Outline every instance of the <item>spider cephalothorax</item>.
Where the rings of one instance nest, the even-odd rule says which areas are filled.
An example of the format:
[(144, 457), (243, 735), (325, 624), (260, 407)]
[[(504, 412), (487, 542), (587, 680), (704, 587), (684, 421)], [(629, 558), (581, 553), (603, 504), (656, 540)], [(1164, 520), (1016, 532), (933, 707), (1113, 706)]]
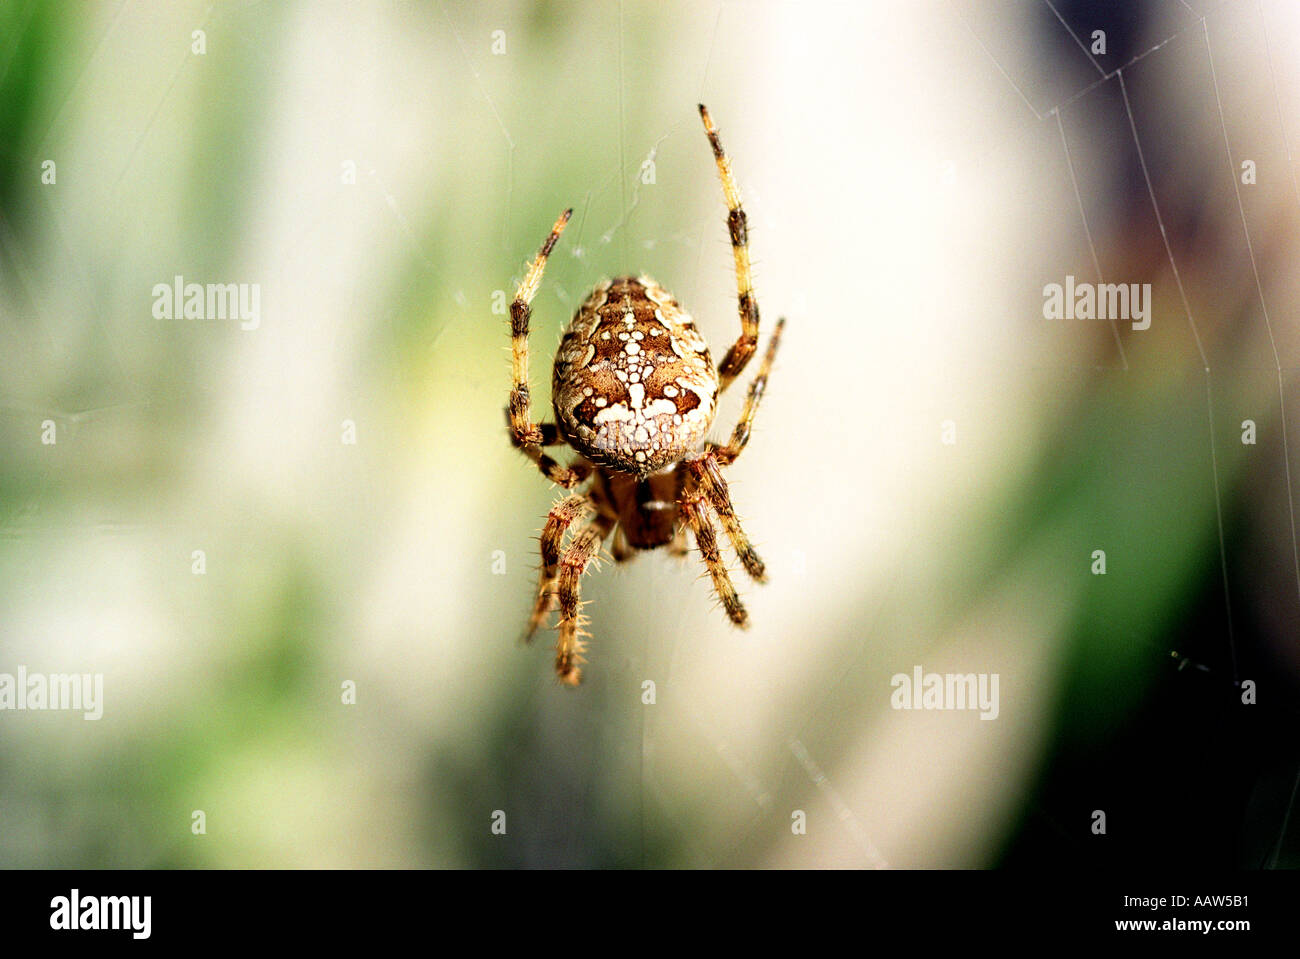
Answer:
[[(719, 394), (741, 373), (757, 347), (759, 312), (751, 289), (746, 220), (729, 164), (707, 110), (699, 106), (729, 208), (728, 223), (735, 258), (741, 333), (715, 372), (706, 342), (674, 297), (649, 277), (621, 277), (599, 284), (575, 314), (555, 357), (552, 388), (556, 424), (531, 422), (527, 345), (530, 311), (547, 259), (572, 215), (568, 209), (560, 216), (533, 262), (512, 303), (513, 386), (507, 413), (513, 443), (530, 457), (546, 476), (571, 492), (551, 510), (541, 536), (540, 590), (528, 627), (529, 638), (558, 602), (561, 614), (555, 667), (561, 679), (574, 686), (580, 681), (585, 621), (580, 613), (579, 582), (586, 567), (612, 533), (614, 558), (622, 563), (640, 550), (667, 546), (680, 555), (687, 553), (686, 530), (689, 525), (726, 613), (738, 627), (749, 623), (720, 554), (713, 522), (715, 514), (748, 574), (762, 583), (765, 569), (737, 520), (721, 469), (735, 460), (746, 444), (785, 323), (779, 321), (728, 444), (707, 442)], [(542, 451), (563, 442), (580, 456), (567, 468)]]

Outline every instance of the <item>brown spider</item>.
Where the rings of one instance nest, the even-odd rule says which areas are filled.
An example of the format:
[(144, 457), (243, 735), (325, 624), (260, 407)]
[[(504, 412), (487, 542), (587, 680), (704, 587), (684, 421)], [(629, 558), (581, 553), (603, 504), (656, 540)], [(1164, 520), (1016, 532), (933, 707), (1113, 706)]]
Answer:
[[(641, 551), (666, 546), (679, 556), (687, 553), (686, 526), (690, 525), (720, 601), (734, 625), (748, 627), (748, 618), (721, 557), (711, 514), (715, 513), (748, 575), (764, 583), (764, 566), (744, 532), (732, 506), (721, 468), (733, 462), (745, 447), (779, 343), (784, 320), (779, 320), (729, 443), (706, 442), (720, 393), (736, 379), (756, 351), (760, 313), (752, 291), (745, 216), (727, 157), (706, 107), (698, 106), (724, 190), (738, 289), (741, 333), (715, 371), (706, 342), (674, 297), (649, 277), (620, 277), (599, 284), (577, 311), (560, 344), (553, 367), (553, 401), (556, 423), (532, 423), (528, 379), (529, 306), (539, 287), (545, 264), (573, 211), (562, 213), (530, 266), (511, 306), (513, 387), (506, 412), (512, 440), (550, 480), (571, 492), (551, 509), (539, 542), (542, 560), (538, 598), (528, 624), (527, 639), (546, 620), (558, 596), (559, 609), (556, 669), (561, 681), (576, 686), (581, 680), (586, 619), (581, 615), (580, 578), (606, 538), (613, 534), (613, 556), (622, 563)], [(569, 444), (580, 456), (567, 468), (542, 451), (543, 446)], [(589, 513), (595, 515), (575, 529), (564, 547), (566, 532)], [(589, 480), (586, 492), (572, 492)]]

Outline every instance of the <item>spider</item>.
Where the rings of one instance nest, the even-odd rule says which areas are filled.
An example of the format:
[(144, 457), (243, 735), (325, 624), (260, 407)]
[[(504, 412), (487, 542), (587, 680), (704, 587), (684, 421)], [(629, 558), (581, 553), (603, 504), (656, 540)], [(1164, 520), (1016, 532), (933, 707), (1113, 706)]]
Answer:
[[(725, 195), (738, 291), (740, 335), (715, 370), (705, 340), (675, 298), (649, 276), (622, 276), (598, 284), (576, 312), (561, 341), (554, 361), (552, 388), (555, 423), (532, 422), (528, 378), (530, 304), (538, 290), (546, 263), (573, 211), (562, 212), (530, 266), (511, 305), (512, 388), (506, 413), (512, 443), (535, 463), (543, 475), (569, 492), (550, 511), (540, 538), (541, 565), (538, 595), (527, 627), (526, 640), (547, 621), (558, 600), (560, 614), (555, 665), (560, 681), (573, 686), (580, 684), (588, 621), (581, 613), (580, 579), (609, 536), (615, 561), (623, 563), (641, 551), (667, 546), (677, 556), (687, 555), (686, 527), (690, 527), (723, 609), (736, 627), (747, 628), (749, 619), (720, 555), (713, 517), (719, 521), (747, 574), (760, 584), (766, 580), (765, 568), (736, 516), (722, 472), (744, 450), (780, 341), (784, 320), (779, 320), (728, 443), (706, 441), (720, 394), (741, 374), (758, 347), (759, 311), (751, 286), (746, 219), (731, 168), (708, 110), (701, 104), (699, 110)], [(567, 468), (543, 451), (545, 446), (568, 444), (579, 456)]]

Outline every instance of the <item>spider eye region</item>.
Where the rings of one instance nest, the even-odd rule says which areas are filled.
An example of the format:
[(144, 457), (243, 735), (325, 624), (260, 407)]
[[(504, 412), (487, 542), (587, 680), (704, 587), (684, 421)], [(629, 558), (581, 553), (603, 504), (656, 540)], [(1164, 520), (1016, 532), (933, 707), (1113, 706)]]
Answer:
[(702, 443), (714, 416), (719, 382), (706, 345), (691, 319), (668, 293), (648, 278), (624, 277), (599, 285), (575, 315), (557, 353), (553, 374), (552, 394), (556, 417), (566, 438), (578, 452), (611, 469), (645, 475), (677, 461)]

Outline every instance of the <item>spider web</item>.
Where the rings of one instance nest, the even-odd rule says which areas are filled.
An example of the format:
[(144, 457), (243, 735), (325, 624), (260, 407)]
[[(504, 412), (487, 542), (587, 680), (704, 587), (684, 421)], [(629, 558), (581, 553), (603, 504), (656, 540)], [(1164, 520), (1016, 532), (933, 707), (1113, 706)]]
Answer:
[[(1300, 556), (1297, 552), (1286, 404), (1288, 386), (1283, 373), (1295, 365), (1295, 343), (1279, 344), (1267, 302), (1280, 292), (1267, 292), (1251, 233), (1259, 228), (1249, 217), (1235, 166), (1245, 154), (1235, 153), (1224, 103), (1224, 86), (1232, 82), (1221, 74), (1222, 52), (1216, 56), (1216, 33), (1237, 48), (1246, 38), (1263, 40), (1267, 54), (1256, 66), (1267, 70), (1274, 98), (1265, 127), (1271, 129), (1285, 157), (1286, 177), (1274, 177), (1271, 199), (1276, 203), (1300, 202), (1289, 135), (1275, 76), (1268, 6), (1251, 2), (1192, 5), (1180, 1), (1176, 14), (1160, 24), (1162, 31), (1152, 40), (1143, 32), (1143, 46), (1114, 65), (1103, 65), (1084, 39), (1092, 28), (1102, 25), (1113, 37), (1124, 37), (1122, 24), (1111, 22), (1105, 9), (1098, 11), (1043, 0), (1043, 6), (1064, 34), (1047, 40), (1050, 49), (1069, 40), (1085, 58), (1097, 77), (1060, 91), (1052, 91), (1050, 83), (1036, 89), (1015, 75), (1015, 66), (1006, 66), (980, 33), (979, 18), (992, 16), (987, 4), (949, 4), (952, 16), (970, 36), (1040, 126), (1058, 138), (1068, 180), (1063, 186), (1072, 194), (1093, 271), (1101, 283), (1108, 279), (1089, 215), (1098, 220), (1098, 198), (1086, 195), (1078, 168), (1084, 163), (1070, 143), (1084, 121), (1099, 122), (1088, 114), (1089, 100), (1100, 101), (1107, 95), (1117, 96), (1123, 113), (1108, 115), (1106, 133), (1130, 138), (1144, 194), (1157, 230), (1190, 338), (1203, 374), (1199, 388), (1207, 456), (1205, 480), (1212, 492), (1217, 554), (1222, 590), (1215, 622), (1221, 623), (1221, 648), (1198, 654), (1217, 663), (1211, 666), (1169, 649), (1181, 673), (1189, 667), (1239, 691), (1243, 677), (1237, 649), (1232, 601), (1233, 588), (1240, 588), (1243, 572), (1231, 573), (1224, 514), (1226, 489), (1219, 465), (1225, 424), (1215, 405), (1216, 377), (1222, 368), (1229, 371), (1219, 393), (1231, 396), (1234, 369), (1271, 370), (1275, 383), (1274, 394), (1280, 422), (1278, 464), (1284, 476), (1284, 500), (1291, 573), (1300, 599)], [(1241, 236), (1253, 280), (1259, 315), (1267, 335), (1268, 353), (1262, 356), (1237, 357), (1221, 345), (1222, 357), (1216, 356), (1214, 344), (1222, 338), (1203, 334), (1204, 319), (1187, 287), (1161, 199), (1148, 156), (1153, 138), (1178, 138), (1147, 92), (1146, 103), (1135, 106), (1130, 77), (1143, 70), (1158, 70), (1161, 57), (1174, 60), (1163, 65), (1178, 76), (1188, 58), (1208, 71), (1208, 88), (1223, 150), (1223, 176), (1231, 176)], [(734, 788), (749, 800), (753, 823), (718, 860), (716, 850), (691, 861), (698, 865), (714, 865), (740, 853), (751, 838), (788, 826), (777, 814), (778, 797), (814, 787), (831, 810), (854, 862), (879, 868), (889, 864), (848, 801), (800, 737), (810, 724), (825, 723), (826, 706), (845, 677), (860, 664), (862, 652), (850, 648), (840, 666), (827, 670), (828, 692), (789, 714), (784, 723), (785, 769), (753, 763), (697, 712), (685, 707), (684, 712), (714, 755), (714, 762), (729, 773)], [(654, 813), (684, 836), (691, 828), (673, 821), (673, 802), (658, 786), (654, 761), (658, 737), (680, 734), (680, 727), (657, 730), (653, 711), (641, 714), (639, 792), (643, 808), (649, 799)], [(660, 634), (672, 637), (666, 658), (659, 668), (646, 668), (655, 662), (654, 652), (643, 647), (643, 653), (627, 665), (627, 679), (646, 674), (664, 675), (663, 686), (672, 688), (673, 672), (687, 626), (682, 616), (662, 618)], [(1278, 866), (1300, 780), (1297, 770), (1270, 848), (1260, 865)], [(1109, 320), (1115, 359), (1105, 368), (1120, 376), (1134, 376), (1134, 367), (1114, 319)], [(876, 615), (862, 624), (868, 634), (896, 593), (892, 585), (879, 591)], [(650, 593), (661, 595), (675, 588), (658, 569)], [(1169, 177), (1168, 143), (1161, 143), (1163, 167), (1158, 176)], [(730, 147), (734, 161), (743, 171), (743, 159), (733, 142)], [(1278, 178), (1289, 188), (1285, 197), (1278, 196)], [(1242, 68), (1241, 52), (1237, 49), (1234, 66)], [(625, 160), (619, 164), (626, 177), (629, 166)], [(707, 83), (701, 85), (701, 99), (706, 99)], [(1264, 148), (1252, 143), (1252, 154)], [(626, 149), (621, 131), (619, 149)]]
[[(1300, 204), (1293, 145), (1276, 73), (1278, 25), (1291, 13), (1281, 5), (1260, 1), (1141, 4), (1125, 10), (1104, 4), (1041, 2), (1096, 74), (1096, 78), (1073, 87), (1063, 77), (1088, 72), (1061, 70), (1054, 78), (1034, 77), (1024, 58), (1008, 57), (981, 33), (996, 33), (994, 4), (950, 2), (952, 10), (989, 62), (1040, 126), (1055, 126), (1095, 277), (1099, 283), (1109, 281), (1090, 222), (1102, 203), (1081, 191), (1072, 139), (1103, 132), (1118, 153), (1132, 152), (1140, 178), (1129, 175), (1149, 206), (1191, 341), (1201, 368), (1210, 483), (1213, 493), (1221, 597), (1202, 602), (1220, 608), (1211, 614), (1210, 641), (1199, 652), (1219, 665), (1197, 663), (1175, 650), (1170, 652), (1181, 673), (1190, 666), (1239, 692), (1244, 677), (1235, 634), (1233, 595), (1249, 578), (1247, 557), (1231, 555), (1225, 531), (1226, 490), (1220, 467), (1222, 438), (1233, 436), (1233, 424), (1216, 411), (1215, 394), (1237, 400), (1244, 369), (1271, 372), (1274, 386), (1253, 393), (1259, 403), (1272, 391), (1279, 423), (1279, 443), (1268, 468), (1282, 471), (1285, 544), (1296, 595), (1274, 576), (1270, 601), (1286, 609), (1283, 617), (1294, 623), (1300, 586), (1287, 407), (1289, 370), (1296, 369), (1296, 343), (1282, 340), (1275, 322), (1279, 304), (1295, 305), (1285, 288), (1272, 281), (1256, 252), (1270, 203), (1293, 220)], [(1232, 183), (1233, 213), (1227, 233), (1244, 250), (1248, 266), (1251, 321), (1262, 323), (1268, 351), (1235, 351), (1218, 335), (1203, 332), (1214, 306), (1201, 291), (1190, 294), (1186, 277), (1201, 269), (1187, 233), (1185, 204), (1175, 191), (1178, 173), (1173, 150), (1192, 138), (1177, 125), (1189, 115), (1170, 116), (1152, 90), (1188, 83), (1189, 97), (1211, 117), (1219, 158), (1212, 183)], [(1104, 28), (1111, 37), (1125, 37), (1123, 21), (1140, 9), (1151, 21), (1134, 48), (1121, 57), (1098, 57), (1088, 41), (1094, 29)], [(1277, 829), (1258, 866), (1279, 866), (1300, 782), (1297, 767), (1278, 818), (1271, 808), (1267, 815)], [(1242, 160), (1266, 155), (1273, 172), (1267, 201), (1245, 200)], [(1120, 377), (1134, 376), (1134, 367), (1112, 322)], [(1260, 79), (1269, 94), (1265, 105), (1250, 101)], [(1134, 76), (1147, 88), (1141, 103), (1131, 90)], [(1249, 113), (1259, 126), (1251, 128), (1231, 108)], [(1056, 38), (1056, 56), (1067, 61), (1064, 38)], [(1173, 228), (1168, 221), (1171, 206), (1183, 220)], [(1281, 709), (1282, 717), (1294, 715), (1293, 702)], [(1251, 667), (1262, 669), (1257, 654)]]
[[(585, 580), (585, 597), (593, 603), (595, 642), (591, 645), (587, 685), (622, 690), (623, 705), (608, 704), (592, 718), (586, 705), (578, 705), (583, 734), (574, 736), (572, 715), (558, 722), (545, 713), (560, 704), (550, 702), (554, 684), (549, 675), (538, 678), (534, 691), (541, 722), (550, 728), (551, 747), (539, 748), (538, 768), (554, 772), (555, 753), (575, 751), (583, 756), (599, 749), (610, 710), (624, 714), (630, 701), (634, 718), (626, 730), (636, 757), (635, 783), (639, 848), (618, 863), (655, 864), (648, 856), (647, 819), (682, 840), (695, 829), (681, 820), (657, 773), (660, 738), (680, 739), (684, 723), (712, 754), (711, 764), (726, 774), (748, 804), (755, 824), (772, 814), (778, 791), (769, 773), (759, 771), (704, 715), (686, 706), (670, 720), (660, 721), (658, 711), (640, 706), (639, 686), (649, 678), (666, 697), (673, 688), (681, 652), (697, 625), (700, 603), (678, 604), (673, 597), (693, 589), (697, 598), (711, 587), (697, 557), (679, 565), (652, 554), (611, 576), (613, 562), (607, 551)], [(619, 3), (617, 19), (611, 13), (609, 49), (617, 48), (618, 165), (591, 178), (592, 186), (576, 204), (572, 223), (550, 264), (539, 301), (545, 305), (547, 286), (552, 287), (565, 310), (571, 312), (584, 293), (570, 293), (570, 283), (581, 289), (593, 279), (589, 266), (575, 274), (563, 266), (566, 254), (585, 265), (594, 250), (617, 248), (619, 264), (602, 272), (642, 272), (645, 252), (664, 246), (678, 249), (678, 260), (692, 265), (693, 282), (683, 284), (679, 270), (671, 285), (689, 305), (704, 285), (735, 293), (719, 186), (691, 101), (667, 130), (637, 137), (627, 131), (627, 4)], [(667, 141), (689, 154), (708, 215), (693, 214), (690, 225), (660, 237), (637, 222), (643, 204), (655, 202), (657, 189), (642, 178)], [(862, 825), (797, 733), (817, 707), (807, 716), (793, 717), (781, 749), (795, 774), (826, 798), (861, 856), (874, 867), (886, 864)], [(677, 57), (685, 76), (700, 76), (694, 101), (709, 102), (710, 79), (727, 5), (717, 4), (699, 19), (707, 25), (707, 44), (693, 47), (696, 59)], [(574, 835), (585, 830), (582, 811), (569, 810), (564, 825), (550, 823), (562, 837), (538, 850), (534, 862), (575, 862), (594, 854)], [(720, 354), (737, 333), (732, 305), (706, 325)], [(609, 612), (612, 606), (627, 603), (629, 595), (656, 604), (653, 617), (634, 617), (632, 630), (616, 628), (627, 615)], [(486, 107), (497, 120), (515, 170), (516, 143), (489, 91), (478, 85)], [(764, 223), (762, 197), (752, 184), (741, 188), (751, 223)], [(683, 854), (693, 865), (718, 865), (720, 853), (688, 849)], [(592, 213), (593, 198), (618, 196), (615, 213)], [(802, 561), (779, 555), (769, 558), (769, 567), (792, 572)], [(724, 420), (738, 409), (738, 395), (732, 395), (717, 429), (730, 431)], [(762, 251), (750, 245), (756, 276), (762, 277), (765, 265)], [(733, 140), (728, 140), (734, 163), (743, 170), (746, 158)], [(589, 769), (569, 767), (567, 773), (581, 780), (594, 775)], [(731, 574), (747, 593), (754, 593), (737, 568)], [(708, 264), (720, 283), (704, 283)], [(515, 233), (508, 218), (502, 234)], [(731, 27), (736, 28), (739, 16), (732, 10)], [(554, 791), (553, 781), (538, 788)]]
[[(536, 480), (502, 451), (502, 481), (481, 481), (489, 460), (457, 471), (458, 449), (439, 450), (438, 469), (459, 481), (437, 489), (445, 502), (467, 495), (475, 516), (502, 515), (482, 528), (442, 520), (410, 525), (454, 542), (413, 553), (431, 579), (501, 547), (513, 571), (451, 605), (426, 607), (399, 590), (387, 602), (414, 610), (390, 673), (432, 674), (429, 684), (404, 686), (405, 675), (375, 679), (377, 687), (427, 696), (377, 728), (436, 727), (429, 751), (458, 757), (466, 787), (438, 794), (457, 827), (476, 834), (496, 804), (516, 817), (509, 848), (475, 848), (459, 861), (523, 864), (729, 865), (779, 860), (876, 866), (933, 861), (879, 838), (881, 820), (854, 774), (855, 747), (884, 724), (849, 709), (874, 683), (873, 662), (892, 638), (903, 647), (896, 664), (921, 662), (933, 646), (904, 643), (900, 631), (942, 632), (915, 609), (937, 543), (926, 537), (923, 498), (901, 501), (894, 524), (907, 531), (886, 575), (867, 579), (849, 536), (877, 531), (829, 501), (800, 504), (813, 518), (799, 531), (785, 492), (819, 467), (839, 489), (852, 489), (864, 467), (785, 466), (798, 439), (829, 448), (846, 434), (798, 416), (808, 405), (828, 419), (858, 402), (855, 384), (818, 373), (828, 343), (852, 345), (881, 367), (908, 361), (880, 325), (835, 313), (840, 300), (817, 293), (844, 280), (811, 256), (779, 257), (822, 242), (813, 230), (788, 240), (801, 195), (784, 202), (783, 165), (817, 170), (818, 151), (838, 148), (837, 121), (874, 107), (815, 74), (817, 30), (840, 30), (833, 10), (808, 12), (810, 30), (782, 35), (775, 5), (719, 3), (671, 10), (622, 2), (589, 28), (570, 22), (531, 32), (519, 7), (437, 2), (422, 13), (382, 4), (373, 17), (409, 17), (446, 55), (438, 64), (459, 81), (438, 131), (492, 170), (465, 188), (494, 221), (473, 268), (445, 254), (456, 219), (429, 220), (438, 200), (419, 194), (418, 180), (358, 155), (358, 207), (383, 225), (371, 233), (414, 264), (412, 282), (442, 304), (419, 330), (418, 348), (431, 354), (472, 348), (466, 329), (490, 326), (492, 351), (506, 342), (500, 321), (482, 306), (532, 251), (560, 204), (573, 202), (575, 217), (550, 265), (535, 307), (533, 386), (538, 391), (560, 325), (601, 273), (652, 271), (694, 311), (717, 355), (735, 338), (734, 290), (721, 193), (693, 104), (708, 102), (720, 124), (752, 225), (751, 250), (766, 336), (776, 315), (790, 316), (790, 331), (748, 450), (732, 474), (735, 501), (773, 574), (760, 588), (732, 569), (756, 626), (738, 638), (710, 607), (709, 583), (694, 558), (682, 566), (655, 554), (619, 569), (608, 558), (583, 581), (595, 636), (583, 694), (554, 688), (546, 650), (508, 651), (531, 671), (477, 719), (506, 732), (507, 752), (458, 748), (454, 708), (429, 703), (460, 698), (470, 684), (435, 660), (461, 648), (428, 636), (439, 614), (484, 648), (507, 646), (533, 584), (518, 528), (544, 512), (549, 494), (509, 492)], [(1294, 305), (1271, 285), (1280, 263), (1260, 256), (1261, 210), (1239, 182), (1247, 111), (1258, 110), (1288, 173), (1255, 187), (1294, 216), (1300, 206), (1289, 114), (1276, 73), (1293, 44), (1281, 2), (1152, 3), (1144, 30), (1128, 34), (1115, 10), (1051, 0), (1016, 7), (946, 0), (933, 15), (957, 64), (938, 103), (956, 131), (978, 129), (980, 100), (960, 87), (990, 71), (1007, 94), (989, 111), (1026, 143), (1050, 141), (1060, 166), (1030, 191), (1076, 212), (1080, 243), (1064, 267), (1104, 282), (1125, 277), (1109, 193), (1123, 188), (1146, 208), (1147, 235), (1167, 269), (1179, 315), (1152, 329), (1160, 348), (1190, 359), (1187, 399), (1204, 434), (1203, 486), (1212, 498), (1219, 596), (1207, 598), (1215, 641), (1169, 652), (1179, 674), (1234, 689), (1260, 662), (1237, 649), (1253, 567), (1243, 557), (1227, 451), (1238, 416), (1268, 412), (1234, 399), (1241, 371), (1276, 403), (1280, 426), (1272, 461), (1252, 474), (1278, 473), (1285, 509), (1276, 519), (1296, 594), (1273, 592), (1282, 622), (1299, 623), (1300, 580), (1286, 404), (1300, 344), (1280, 320)], [(1217, 163), (1237, 217), (1265, 336), (1237, 355), (1196, 277), (1205, 265), (1185, 249), (1188, 212), (1172, 200), (1181, 115), (1151, 92), (1160, 73), (1190, 78), (1219, 132)], [(1113, 320), (1084, 365), (1075, 335), (1027, 334), (1033, 349), (1018, 365), (980, 360), (992, 394), (1039, 368), (1066, 380), (1043, 389), (1056, 402), (1101, 366), (1100, 396), (1118, 393), (1154, 368), (1153, 349)], [(778, 645), (810, 657), (820, 657), (799, 683), (774, 680), (759, 742), (720, 715), (691, 679), (705, 666), (767, 655)], [(134, 379), (108, 322), (93, 311), (113, 371), (90, 403), (68, 407), (7, 391), (5, 415), (53, 419), (83, 432), (155, 401)], [(338, 228), (333, 166), (301, 174), (320, 208), (283, 239), (271, 268), (328, 282), (331, 262), (311, 259)], [(126, 141), (109, 195), (131, 185), (197, 60), (178, 51)], [(825, 99), (826, 137), (812, 145), (772, 129), (763, 107), (797, 79), (800, 96)], [(128, 5), (118, 4), (58, 101), (40, 147), (75, 116)], [(342, 270), (335, 286), (348, 314), (378, 312), (381, 328), (403, 310), (400, 297), (367, 281), (365, 272)], [(497, 445), (505, 368), (490, 383), (448, 373), (482, 415), (448, 447), (481, 433)], [(538, 63), (585, 63), (593, 105), (538, 100)], [(57, 201), (46, 197), (61, 270), (91, 303), (97, 282)], [(826, 809), (837, 858), (787, 851), (791, 809)], [(242, 19), (245, 7), (202, 4), (186, 26), (214, 30), (223, 23), (253, 63), (274, 57)], [(53, 328), (61, 309), (5, 219), (0, 237), (43, 320)], [(36, 498), (6, 502), (3, 535), (10, 541), (42, 536), (42, 521), (59, 509)], [(1300, 772), (1293, 777), (1285, 805), (1259, 814), (1269, 837), (1264, 865), (1283, 865)], [(129, 511), (96, 518), (93, 529), (133, 538), (158, 526)], [(1142, 37), (1125, 55), (1091, 53), (1090, 32), (1099, 25), (1113, 38)], [(1132, 163), (1115, 174), (1087, 145), (1100, 134)], [(964, 171), (1004, 156), (980, 140), (958, 151)], [(932, 432), (930, 407), (900, 414), (899, 432)], [(293, 365), (288, 344), (256, 370), (271, 379)], [(1247, 79), (1264, 71), (1273, 101), (1249, 104)], [(348, 383), (352, 399), (380, 390), (365, 366)], [(870, 164), (852, 188), (867, 192), (891, 189)], [(338, 499), (381, 512), (356, 479)], [(716, 430), (727, 433), (740, 404), (739, 387), (725, 402)], [(376, 538), (351, 528), (325, 544), (365, 545)], [(489, 31), (499, 24), (513, 53), (494, 59)], [(780, 55), (808, 76), (762, 73)], [(401, 135), (392, 120), (375, 122), (375, 142)], [(1251, 65), (1239, 46), (1257, 38), (1266, 54)], [(51, 459), (36, 487), (52, 486), (62, 465)], [(764, 703), (764, 695), (727, 689), (734, 703)], [(790, 636), (791, 608), (816, 617)], [(577, 111), (604, 135), (582, 140)], [(641, 704), (643, 681), (656, 682), (656, 705)], [(316, 345), (347, 345), (345, 325)], [(829, 227), (836, 211), (824, 206), (810, 220)], [(375, 59), (391, 52), (366, 32)], [(968, 471), (964, 462), (947, 476), (956, 486)], [(658, 98), (646, 90), (660, 80), (672, 87)], [(649, 50), (672, 63), (657, 73)], [(383, 456), (369, 480), (385, 481)], [(276, 460), (255, 475), (274, 480)], [(510, 671), (489, 657), (478, 668)], [(584, 29), (583, 46), (561, 38)]]

